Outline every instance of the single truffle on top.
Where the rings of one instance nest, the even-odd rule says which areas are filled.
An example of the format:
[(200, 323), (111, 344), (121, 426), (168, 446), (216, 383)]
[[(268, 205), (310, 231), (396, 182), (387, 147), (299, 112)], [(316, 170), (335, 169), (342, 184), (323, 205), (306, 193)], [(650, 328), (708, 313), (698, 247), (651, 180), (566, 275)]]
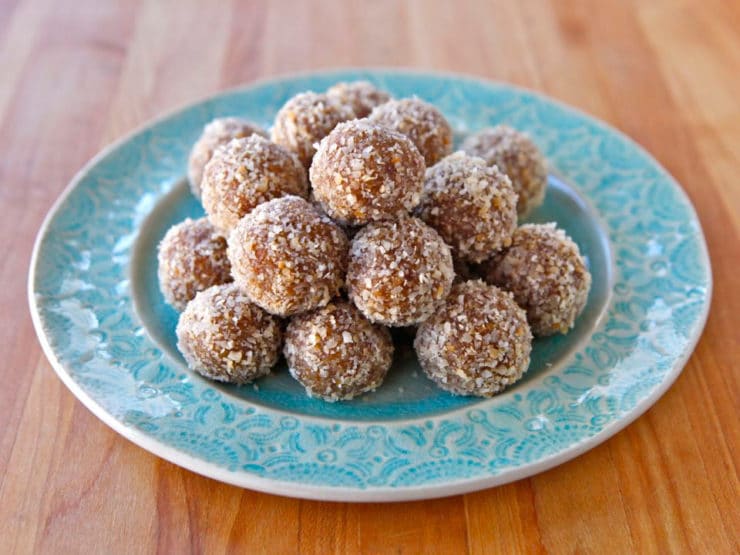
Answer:
[(532, 335), (524, 312), (516, 303), (511, 294), (479, 280), (456, 283), (442, 307), (420, 326), (414, 342), (414, 346), (424, 372), (440, 387), (455, 394), (490, 397), (519, 380), (529, 366), (532, 343)]
[(337, 102), (325, 94), (320, 94), (312, 92), (304, 92), (293, 97), (278, 111), (271, 134), (272, 140), (295, 153), (307, 170), (315, 153), (315, 144), (331, 132), (338, 123), (354, 118), (354, 112), (350, 107)]
[(370, 323), (351, 303), (337, 300), (317, 310), (294, 317), (287, 327), (284, 351), (291, 375), (305, 387), (308, 394), (328, 401), (347, 400), (376, 389), (383, 381), (391, 364), (393, 355), (393, 344), (387, 328)]
[(188, 162), (188, 176), (191, 189), (196, 198), (201, 198), (201, 182), (205, 166), (210, 160), (217, 147), (226, 144), (235, 138), (243, 138), (255, 134), (267, 137), (266, 132), (255, 123), (241, 118), (231, 117), (214, 119), (204, 127), (202, 134), (192, 147)]
[(259, 135), (254, 134), (248, 137), (234, 140), (216, 150), (205, 169), (202, 184), (202, 202), (210, 221), (218, 228), (225, 232), (230, 231), (242, 217), (263, 202), (286, 195), (296, 195), (304, 197), (308, 195), (308, 184), (304, 169), (294, 154)]
[(194, 220), (188, 219), (170, 228), (160, 243), (158, 250), (158, 276), (160, 289), (166, 301), (180, 312), (196, 294), (212, 286), (232, 281), (230, 264), (227, 255), (227, 240), (204, 218)]
[(314, 195), (328, 215), (345, 224), (356, 225), (383, 219), (394, 219), (408, 214), (420, 202), (425, 168), (423, 159), (414, 145), (406, 136), (364, 120), (353, 120), (338, 125), (320, 144), (310, 169), (310, 176)]
[(512, 187), (510, 180), (495, 167), (487, 166), (482, 159), (470, 156), (462, 152), (457, 152), (446, 157), (432, 167), (427, 169), (422, 198), (418, 211), (419, 217), (437, 230), (453, 251), (453, 255), (465, 261), (479, 263), (491, 257), (494, 252), (511, 244), (511, 237), (517, 225), (517, 214), (516, 210), (517, 196)]
[(347, 283), (349, 298), (369, 320), (391, 326), (409, 326), (424, 321), (443, 302), (449, 292), (454, 276), (453, 264), (450, 250), (436, 231), (417, 218), (405, 217), (395, 221), (375, 222), (367, 225), (355, 237), (350, 247)]
[(591, 276), (576, 244), (560, 229), (552, 224), (529, 224), (519, 227), (514, 234), (511, 247), (485, 264), (485, 277), (487, 281), (512, 292), (518, 304), (526, 310), (529, 323), (535, 336), (546, 336), (558, 333), (567, 333), (586, 304), (591, 282)]
[(212, 287), (197, 294), (181, 315), (177, 327), (178, 347), (191, 369), (213, 380), (239, 384), (250, 382), (269, 373), (276, 362), (279, 354), (282, 336), (279, 320), (252, 303), (236, 284), (231, 283)]
[(544, 158), (534, 142), (525, 134), (505, 125), (500, 125), (495, 127), (484, 129), (470, 136), (462, 143), (461, 148), (470, 155), (482, 158), (490, 165), (495, 165), (510, 178), (515, 191), (519, 196), (517, 208), (520, 217), (524, 216), (534, 208), (542, 204), (546, 192), (547, 182), (547, 173)]
[(440, 111), (433, 106), (417, 98), (407, 98), (399, 100), (392, 100), (375, 108), (369, 116), (371, 121), (399, 132), (407, 136), (416, 146), (424, 158), (427, 168), (452, 152), (453, 135), (451, 127)]
[(390, 94), (383, 90), (377, 88), (368, 81), (354, 81), (352, 82), (340, 82), (329, 88), (326, 92), (327, 96), (341, 104), (351, 108), (355, 118), (363, 118), (368, 116), (374, 108), (390, 100), (391, 98)]
[(343, 230), (307, 201), (296, 196), (286, 196), (260, 205), (240, 221), (229, 236), (228, 256), (231, 262), (234, 280), (256, 304), (273, 314), (285, 317), (308, 311), (325, 305), (338, 294), (344, 282), (347, 263), (348, 240)]

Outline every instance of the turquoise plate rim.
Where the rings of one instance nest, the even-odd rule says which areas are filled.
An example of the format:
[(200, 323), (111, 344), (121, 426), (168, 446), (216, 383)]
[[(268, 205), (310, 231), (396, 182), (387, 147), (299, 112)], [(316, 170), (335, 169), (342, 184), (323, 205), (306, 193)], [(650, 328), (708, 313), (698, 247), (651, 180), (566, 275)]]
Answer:
[[(324, 71), (292, 73), (254, 81), (242, 86), (228, 89), (183, 105), (138, 127), (120, 139), (105, 147), (78, 171), (47, 213), (36, 238), (31, 258), (28, 283), (28, 299), (33, 322), (42, 348), (59, 378), (89, 410), (114, 430), (141, 447), (173, 463), (205, 476), (238, 486), (276, 494), (312, 499), (339, 501), (397, 501), (432, 498), (464, 493), (503, 484), (537, 474), (572, 459), (598, 445), (634, 421), (656, 402), (675, 381), (692, 353), (706, 324), (712, 297), (712, 271), (705, 237), (696, 211), (686, 193), (671, 174), (641, 146), (617, 129), (579, 110), (538, 92), (510, 84), (457, 73), (424, 71), (411, 69), (373, 67), (369, 68), (341, 68)], [(695, 230), (698, 263), (705, 277), (701, 308), (691, 323), (691, 333), (681, 345), (682, 350), (657, 385), (624, 414), (608, 422), (593, 434), (576, 440), (557, 451), (517, 466), (504, 467), (496, 472), (484, 471), (470, 477), (425, 481), (412, 485), (388, 486), (365, 482), (359, 486), (333, 485), (298, 480), (262, 476), (248, 470), (236, 470), (191, 454), (155, 438), (144, 430), (119, 419), (104, 407), (75, 380), (50, 343), (41, 313), (35, 283), (39, 269), (39, 260), (42, 243), (61, 207), (90, 170), (112, 153), (147, 130), (182, 114), (193, 107), (217, 98), (246, 92), (259, 87), (276, 86), (293, 80), (311, 78), (352, 79), (357, 73), (365, 76), (408, 77), (468, 82), (485, 87), (510, 90), (514, 93), (527, 96), (585, 120), (605, 134), (615, 136), (649, 162), (672, 188)], [(436, 423), (466, 412), (465, 408), (426, 419)], [(353, 427), (368, 430), (378, 426), (379, 422), (349, 422)], [(297, 420), (309, 422), (322, 419), (301, 415)], [(388, 427), (393, 428), (402, 425), (393, 421)]]

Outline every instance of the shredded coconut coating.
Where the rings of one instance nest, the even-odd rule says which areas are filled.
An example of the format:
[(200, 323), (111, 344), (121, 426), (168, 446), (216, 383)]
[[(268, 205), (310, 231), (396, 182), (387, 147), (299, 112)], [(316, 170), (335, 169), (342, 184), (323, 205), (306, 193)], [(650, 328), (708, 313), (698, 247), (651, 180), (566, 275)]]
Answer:
[(441, 305), (449, 292), (454, 276), (453, 264), (450, 249), (435, 230), (416, 218), (406, 217), (396, 221), (374, 222), (363, 228), (355, 237), (350, 247), (347, 283), (349, 298), (369, 320), (391, 326), (407, 326), (421, 322), (431, 315), (437, 307)]
[(494, 252), (509, 245), (517, 224), (517, 197), (509, 179), (494, 166), (488, 166), (482, 159), (470, 156), (462, 152), (457, 152), (446, 157), (432, 167), (427, 169), (422, 199), (416, 215), (435, 228), (452, 249), (453, 255), (465, 261), (478, 263), (491, 257)]
[(196, 198), (201, 198), (201, 183), (205, 166), (210, 160), (213, 154), (218, 147), (226, 144), (235, 138), (243, 138), (255, 134), (266, 137), (266, 132), (256, 124), (244, 119), (233, 117), (215, 119), (205, 126), (201, 135), (191, 149), (188, 162), (188, 176), (191, 189)]
[(288, 316), (311, 310), (326, 305), (343, 287), (347, 264), (348, 240), (343, 230), (303, 198), (287, 196), (261, 204), (237, 224), (229, 238), (228, 253), (235, 281), (257, 305), (275, 315)]
[(345, 224), (360, 225), (373, 221), (398, 218), (406, 215), (419, 204), (422, 191), (425, 167), (423, 158), (414, 145), (406, 136), (364, 120), (353, 120), (338, 125), (320, 144), (310, 169), (310, 177), (314, 195), (328, 215)]
[(525, 134), (505, 125), (500, 125), (492, 128), (488, 128), (468, 137), (461, 145), (462, 150), (471, 155), (482, 158), (490, 165), (495, 165), (510, 178), (515, 191), (519, 196), (517, 208), (520, 217), (524, 216), (534, 208), (542, 204), (545, 196), (547, 184), (547, 174), (545, 161), (540, 151), (532, 140)]
[(487, 281), (512, 292), (516, 300), (527, 312), (527, 318), (535, 336), (546, 336), (558, 333), (567, 333), (586, 304), (591, 282), (591, 276), (576, 244), (561, 229), (557, 229), (555, 223), (545, 224), (529, 224), (519, 227), (514, 234), (511, 247), (486, 264), (485, 277)]
[(294, 154), (259, 135), (251, 135), (250, 137), (233, 140), (216, 150), (211, 160), (206, 166), (202, 183), (202, 202), (209, 219), (214, 225), (225, 233), (229, 232), (241, 218), (263, 202), (287, 195), (296, 195), (304, 197), (308, 196), (308, 184), (304, 169)]
[(376, 389), (383, 381), (392, 362), (393, 354), (393, 345), (390, 334), (386, 328), (371, 323), (350, 303), (343, 301), (335, 301), (322, 308), (293, 318), (287, 327), (284, 351), (291, 375), (305, 387), (309, 396), (321, 398), (328, 401), (347, 400)]
[(320, 94), (308, 91), (297, 95), (288, 100), (284, 106), (278, 111), (271, 134), (272, 140), (295, 153), (306, 169), (310, 166), (316, 149), (315, 145), (333, 130), (335, 126), (341, 122), (355, 118), (351, 108), (337, 102), (325, 94)]
[(456, 284), (453, 288), (444, 305), (420, 326), (414, 342), (414, 346), (421, 365), (427, 376), (443, 389), (455, 394), (491, 397), (520, 379), (529, 366), (532, 346), (532, 335), (524, 312), (516, 303), (511, 294), (481, 281), (477, 280)]
[(181, 315), (177, 327), (178, 347), (190, 368), (202, 375), (214, 380), (238, 384), (250, 382), (269, 373), (276, 362), (279, 354), (282, 336), (279, 320), (252, 303), (235, 283), (212, 287), (196, 295)]
[(181, 312), (190, 300), (194, 298), (197, 293), (210, 287), (232, 281), (230, 263), (227, 256), (227, 240), (204, 218), (196, 220), (188, 219), (170, 228), (160, 243), (158, 250), (158, 276), (160, 289), (166, 301), (176, 309)]
[(453, 135), (451, 127), (441, 112), (433, 106), (416, 98), (408, 98), (399, 100), (392, 100), (375, 108), (369, 117), (371, 121), (406, 135), (416, 146), (424, 158), (426, 166), (430, 167), (452, 151)]
[(327, 96), (333, 99), (337, 102), (352, 109), (355, 118), (363, 118), (368, 116), (374, 108), (390, 100), (391, 98), (390, 94), (383, 90), (377, 88), (368, 81), (355, 81), (351, 82), (340, 82), (329, 88), (326, 92)]

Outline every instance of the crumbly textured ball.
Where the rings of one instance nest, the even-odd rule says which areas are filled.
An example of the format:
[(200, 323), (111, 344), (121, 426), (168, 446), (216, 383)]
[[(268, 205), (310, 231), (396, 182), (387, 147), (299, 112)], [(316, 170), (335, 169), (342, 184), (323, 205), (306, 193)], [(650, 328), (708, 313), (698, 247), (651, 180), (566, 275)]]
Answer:
[(308, 196), (308, 184), (304, 169), (294, 154), (259, 135), (251, 135), (250, 137), (233, 140), (216, 150), (211, 160), (206, 166), (202, 183), (202, 197), (203, 205), (210, 220), (216, 227), (226, 232), (230, 231), (241, 218), (263, 202), (286, 195)]
[(447, 121), (440, 111), (432, 105), (415, 98), (409, 98), (398, 100), (392, 100), (375, 108), (369, 117), (371, 121), (399, 132), (407, 136), (416, 146), (424, 158), (427, 167), (431, 166), (451, 152), (453, 139), (452, 129)]
[(495, 252), (511, 243), (511, 237), (517, 225), (517, 196), (512, 187), (510, 180), (495, 167), (489, 166), (480, 158), (472, 157), (462, 152), (455, 152), (427, 170), (422, 198), (418, 211), (419, 217), (436, 229), (452, 249), (454, 255), (466, 261), (479, 263), (488, 258)]
[(477, 280), (456, 284), (453, 288), (444, 305), (420, 326), (413, 344), (424, 372), (440, 387), (455, 394), (491, 397), (520, 379), (529, 366), (532, 343), (532, 335), (524, 312), (516, 303), (511, 294), (481, 281)]
[(315, 144), (331, 132), (338, 123), (354, 118), (354, 113), (351, 108), (337, 102), (325, 94), (319, 94), (312, 92), (304, 92), (293, 97), (278, 111), (272, 130), (272, 140), (295, 153), (307, 170), (315, 153)]
[(177, 327), (178, 347), (191, 369), (211, 379), (238, 384), (247, 383), (267, 374), (277, 361), (280, 349), (282, 335), (279, 320), (250, 302), (238, 286), (232, 283), (213, 287), (197, 294), (181, 315)]
[(529, 224), (519, 227), (514, 234), (511, 247), (486, 264), (485, 275), (487, 281), (512, 292), (516, 300), (527, 312), (527, 318), (535, 336), (546, 336), (558, 333), (567, 333), (586, 304), (591, 282), (591, 276), (577, 246), (564, 232), (552, 224)]
[(425, 168), (423, 159), (414, 145), (406, 136), (363, 120), (353, 120), (338, 125), (320, 144), (310, 169), (310, 177), (315, 197), (330, 216), (345, 224), (356, 225), (384, 219), (395, 219), (408, 214), (420, 202)]
[(281, 316), (293, 315), (326, 305), (338, 293), (343, 285), (347, 264), (348, 241), (343, 230), (304, 199), (292, 195), (263, 203), (242, 219), (230, 234), (228, 252), (234, 278), (254, 303), (271, 313)]
[(230, 263), (227, 256), (227, 240), (204, 218), (196, 220), (188, 219), (170, 228), (158, 246), (158, 276), (160, 289), (166, 301), (180, 312), (196, 294), (212, 286), (232, 281)]
[(377, 88), (368, 81), (356, 81), (352, 82), (340, 82), (329, 88), (326, 92), (327, 96), (341, 104), (351, 108), (356, 118), (363, 118), (368, 116), (374, 108), (390, 100), (391, 96), (387, 92)]
[(316, 396), (328, 401), (347, 400), (376, 389), (382, 382), (391, 364), (393, 355), (393, 344), (387, 328), (370, 323), (350, 302), (336, 301), (322, 308), (293, 318), (287, 328), (284, 352), (292, 376), (303, 385), (310, 396)]
[(417, 218), (406, 217), (396, 221), (374, 222), (363, 228), (355, 237), (350, 248), (347, 284), (349, 297), (366, 317), (372, 321), (391, 326), (407, 326), (421, 322), (431, 315), (444, 300), (449, 292), (454, 276), (451, 252), (437, 232)]
[(191, 189), (196, 198), (201, 198), (201, 182), (205, 166), (210, 160), (215, 150), (220, 146), (226, 144), (235, 138), (244, 138), (256, 133), (266, 138), (266, 132), (256, 124), (244, 119), (232, 117), (214, 119), (205, 126), (201, 135), (191, 149), (188, 162), (188, 176)]
[(468, 154), (482, 158), (490, 165), (495, 165), (510, 178), (515, 191), (519, 196), (517, 209), (520, 216), (524, 216), (534, 208), (542, 204), (545, 196), (547, 181), (547, 173), (544, 158), (535, 144), (527, 135), (507, 126), (501, 125), (492, 128), (485, 129), (469, 137), (462, 143), (461, 148)]

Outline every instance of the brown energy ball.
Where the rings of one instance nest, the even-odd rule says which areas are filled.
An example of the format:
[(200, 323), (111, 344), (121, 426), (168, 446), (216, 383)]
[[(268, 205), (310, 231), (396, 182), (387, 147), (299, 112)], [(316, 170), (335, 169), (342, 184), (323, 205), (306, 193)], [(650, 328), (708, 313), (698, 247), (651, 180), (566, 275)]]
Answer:
[(577, 246), (564, 232), (552, 224), (524, 224), (514, 233), (511, 247), (488, 262), (485, 275), (487, 281), (512, 292), (516, 300), (527, 312), (527, 318), (535, 336), (546, 336), (558, 333), (567, 333), (586, 304), (591, 282), (591, 276)]
[(417, 218), (406, 217), (396, 221), (374, 222), (363, 228), (355, 237), (350, 248), (347, 284), (349, 297), (366, 317), (372, 321), (391, 326), (407, 326), (421, 322), (431, 315), (444, 300), (449, 292), (454, 276), (451, 252), (437, 232)]
[(246, 383), (268, 374), (277, 360), (281, 343), (280, 321), (252, 303), (235, 283), (212, 287), (199, 293), (188, 305), (180, 317), (177, 327), (178, 347), (191, 369), (213, 380), (239, 384)]
[(343, 285), (347, 263), (348, 240), (343, 230), (304, 199), (292, 195), (263, 203), (242, 219), (230, 234), (228, 252), (235, 281), (255, 303), (269, 312), (281, 316), (289, 316), (324, 306), (338, 293)]
[(205, 166), (210, 160), (217, 147), (226, 144), (234, 138), (244, 138), (256, 133), (257, 134), (266, 137), (266, 132), (256, 124), (244, 119), (233, 117), (215, 119), (205, 126), (201, 135), (191, 149), (188, 162), (188, 176), (191, 189), (196, 198), (201, 198), (201, 182)]
[(512, 235), (517, 225), (517, 196), (512, 187), (510, 180), (495, 167), (487, 166), (482, 159), (470, 156), (462, 152), (455, 152), (427, 170), (421, 203), (418, 209), (419, 217), (436, 229), (452, 249), (454, 255), (465, 261), (478, 263), (491, 257), (494, 252), (510, 244)]
[(527, 135), (507, 126), (500, 125), (493, 128), (485, 129), (469, 137), (462, 143), (461, 148), (470, 155), (482, 158), (490, 165), (495, 165), (510, 178), (515, 191), (519, 196), (517, 207), (519, 215), (523, 216), (543, 202), (545, 195), (547, 183), (547, 173), (544, 158), (535, 144)]
[(370, 323), (350, 302), (335, 301), (322, 308), (293, 318), (287, 328), (284, 352), (292, 376), (304, 386), (309, 396), (316, 396), (328, 401), (347, 400), (376, 389), (382, 382), (392, 362), (393, 354), (393, 344), (387, 328)]
[(455, 394), (490, 397), (520, 379), (529, 366), (532, 343), (532, 336), (524, 311), (516, 303), (511, 294), (481, 281), (477, 280), (456, 284), (453, 288), (444, 305), (420, 326), (413, 344), (424, 372), (440, 387)]
[(408, 98), (399, 100), (392, 100), (375, 108), (368, 118), (373, 122), (404, 134), (414, 143), (424, 158), (427, 167), (431, 166), (451, 152), (453, 139), (452, 129), (447, 121), (440, 111), (433, 106), (416, 98)]
[(363, 118), (368, 116), (374, 108), (390, 100), (391, 96), (387, 92), (377, 88), (368, 81), (356, 81), (352, 82), (340, 82), (329, 88), (326, 92), (327, 96), (341, 104), (351, 108), (356, 118)]
[(338, 123), (354, 118), (354, 113), (350, 107), (341, 104), (324, 94), (319, 94), (312, 92), (305, 92), (292, 97), (277, 113), (271, 136), (274, 142), (283, 146), (296, 154), (306, 169), (310, 166), (315, 150), (315, 144), (331, 132)]
[(304, 169), (294, 154), (259, 135), (251, 135), (250, 137), (233, 140), (216, 150), (211, 160), (206, 166), (202, 183), (202, 197), (203, 205), (210, 220), (216, 227), (226, 232), (230, 231), (242, 217), (263, 202), (286, 195), (308, 196), (308, 184)]
[(196, 220), (188, 219), (170, 228), (158, 246), (158, 276), (160, 289), (166, 301), (180, 312), (196, 294), (212, 286), (232, 281), (230, 263), (227, 256), (227, 240), (204, 218)]
[(418, 205), (421, 196), (425, 168), (423, 159), (412, 142), (402, 134), (370, 123), (366, 120), (353, 120), (338, 125), (320, 144), (310, 169), (310, 176), (314, 195), (328, 215), (346, 224), (357, 225), (383, 219), (395, 219), (405, 215)]

